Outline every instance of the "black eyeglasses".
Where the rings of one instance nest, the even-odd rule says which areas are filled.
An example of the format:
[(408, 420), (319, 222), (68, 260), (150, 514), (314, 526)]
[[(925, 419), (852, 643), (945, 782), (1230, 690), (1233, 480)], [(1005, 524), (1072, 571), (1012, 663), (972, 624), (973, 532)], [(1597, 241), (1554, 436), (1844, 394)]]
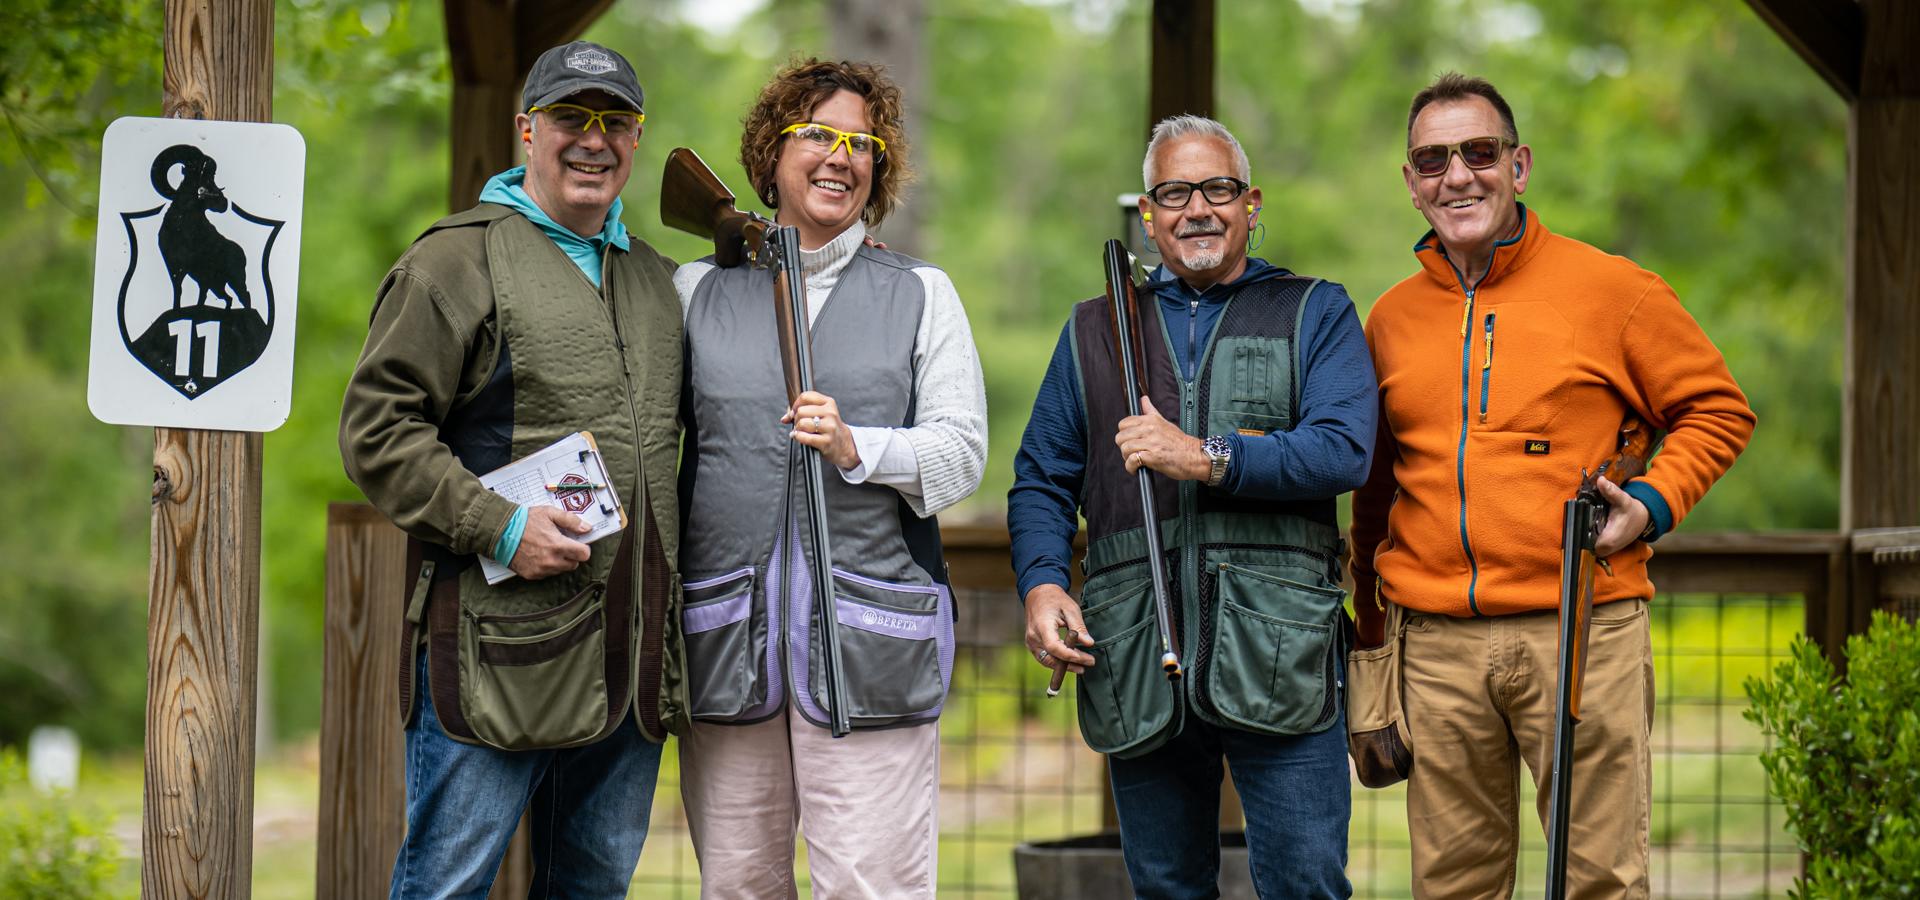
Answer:
[(1197, 190), (1211, 205), (1220, 205), (1229, 203), (1243, 195), (1250, 187), (1247, 183), (1229, 176), (1218, 176), (1198, 183), (1178, 180), (1163, 181), (1146, 191), (1145, 195), (1156, 205), (1164, 209), (1175, 210), (1184, 209), (1191, 201), (1193, 195)]
[(1417, 174), (1424, 177), (1438, 176), (1447, 170), (1452, 154), (1458, 153), (1466, 167), (1477, 170), (1489, 168), (1497, 163), (1508, 142), (1498, 137), (1489, 136), (1465, 140), (1455, 144), (1436, 144), (1410, 148), (1407, 157), (1410, 165)]

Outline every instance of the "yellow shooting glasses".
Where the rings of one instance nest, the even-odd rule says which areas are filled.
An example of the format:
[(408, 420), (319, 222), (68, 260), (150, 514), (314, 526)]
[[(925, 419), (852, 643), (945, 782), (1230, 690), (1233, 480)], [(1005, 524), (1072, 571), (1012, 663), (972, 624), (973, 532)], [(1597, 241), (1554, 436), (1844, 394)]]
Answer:
[(528, 112), (547, 112), (550, 121), (564, 131), (574, 134), (583, 134), (597, 123), (605, 135), (612, 137), (636, 136), (645, 118), (645, 113), (633, 110), (595, 110), (575, 104), (565, 103), (556, 103), (545, 106), (533, 106)]
[(830, 156), (842, 145), (846, 145), (850, 157), (877, 156), (884, 154), (886, 147), (885, 141), (874, 135), (857, 132), (845, 132), (827, 125), (808, 122), (791, 124), (782, 131), (781, 135), (792, 135), (825, 156)]

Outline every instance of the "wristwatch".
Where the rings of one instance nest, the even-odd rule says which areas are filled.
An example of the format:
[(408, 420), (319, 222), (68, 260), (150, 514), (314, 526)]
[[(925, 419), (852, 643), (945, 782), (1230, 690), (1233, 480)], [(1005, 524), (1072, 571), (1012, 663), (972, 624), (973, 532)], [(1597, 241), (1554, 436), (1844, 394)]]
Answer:
[(1201, 448), (1210, 460), (1210, 469), (1206, 484), (1211, 487), (1217, 487), (1224, 481), (1231, 459), (1231, 445), (1225, 436), (1218, 435), (1206, 437)]

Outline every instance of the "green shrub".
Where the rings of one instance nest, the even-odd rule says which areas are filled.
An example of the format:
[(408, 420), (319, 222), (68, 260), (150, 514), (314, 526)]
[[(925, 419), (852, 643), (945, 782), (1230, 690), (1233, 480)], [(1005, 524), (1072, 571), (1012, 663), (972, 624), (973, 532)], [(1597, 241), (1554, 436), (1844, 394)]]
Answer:
[(1920, 626), (1877, 612), (1867, 633), (1847, 639), (1848, 675), (1842, 680), (1817, 646), (1803, 638), (1795, 640), (1790, 659), (1775, 670), (1772, 681), (1750, 678), (1745, 686), (1753, 703), (1746, 716), (1779, 743), (1761, 756), (1773, 793), (1785, 804), (1788, 825), (1807, 857), (1805, 877), (1797, 881), (1793, 896), (1811, 898), (1920, 897), (1920, 707)]
[(119, 866), (119, 845), (107, 831), (105, 820), (75, 809), (66, 795), (42, 796), (27, 784), (27, 771), (17, 752), (0, 748), (0, 897), (16, 900), (67, 900), (119, 896), (109, 885)]

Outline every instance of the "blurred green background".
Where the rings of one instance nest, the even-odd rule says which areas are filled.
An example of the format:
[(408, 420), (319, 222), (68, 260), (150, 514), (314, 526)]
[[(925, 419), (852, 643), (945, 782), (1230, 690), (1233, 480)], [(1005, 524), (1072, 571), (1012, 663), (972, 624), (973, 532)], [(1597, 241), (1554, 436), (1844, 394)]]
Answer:
[[(1762, 420), (1752, 447), (1684, 527), (1688, 530), (1834, 528), (1838, 506), (1846, 111), (1839, 98), (1738, 0), (1276, 0), (1219, 4), (1217, 115), (1241, 137), (1266, 197), (1264, 258), (1345, 283), (1361, 307), (1416, 267), (1409, 248), (1425, 228), (1399, 177), (1407, 99), (1448, 67), (1490, 77), (1509, 96), (1538, 167), (1526, 200), (1552, 229), (1627, 256), (1665, 276), (1725, 354)], [(73, 726), (91, 751), (139, 751), (143, 720), (150, 430), (100, 425), (87, 411), (85, 392), (100, 131), (116, 116), (159, 114), (161, 4), (136, 0), (10, 0), (0, 11), (0, 250), (11, 285), (0, 313), (0, 653), (0, 744), (16, 744), (37, 724)], [(984, 363), (991, 411), (991, 460), (984, 486), (948, 518), (998, 518), (1032, 394), (1069, 305), (1099, 291), (1098, 246), (1116, 230), (1115, 194), (1138, 190), (1146, 104), (1146, 3), (1141, 0), (927, 0), (928, 91), (908, 99), (922, 116), (912, 152), (922, 178), (909, 199), (925, 222), (917, 245), (896, 247), (945, 267), (964, 297)], [(279, 0), (273, 117), (305, 134), (308, 162), (293, 418), (264, 442), (262, 713), (275, 740), (306, 743), (318, 728), (325, 503), (361, 498), (342, 473), (335, 437), (339, 400), (382, 272), (421, 229), (445, 211), (450, 85), (439, 3)], [(788, 55), (827, 52), (824, 0), (625, 0), (586, 34), (630, 56), (648, 93), (648, 122), (625, 197), (627, 226), (680, 261), (706, 251), (657, 222), (658, 171), (668, 149), (693, 146), (747, 199), (737, 160), (740, 119), (757, 88)]]

